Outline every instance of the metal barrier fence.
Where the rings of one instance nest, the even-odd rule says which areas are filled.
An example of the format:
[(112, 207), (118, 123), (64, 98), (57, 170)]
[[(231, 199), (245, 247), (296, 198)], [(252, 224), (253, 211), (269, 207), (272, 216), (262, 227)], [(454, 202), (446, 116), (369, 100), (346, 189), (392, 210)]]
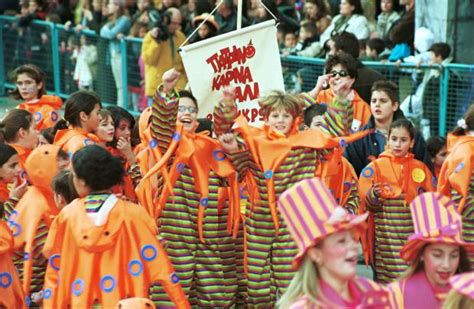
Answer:
[[(123, 97), (124, 107), (136, 114), (147, 105), (143, 90), (143, 76), (142, 67), (139, 61), (141, 49), (141, 39), (127, 38), (120, 40), (120, 62), (113, 57), (109, 49), (109, 40), (102, 38), (92, 31), (81, 31), (67, 30), (61, 25), (40, 21), (33, 21), (29, 27), (19, 27), (15, 17), (0, 16), (0, 95), (5, 94), (5, 89), (11, 89), (16, 86), (8, 79), (8, 73), (18, 66), (27, 63), (36, 64), (46, 72), (46, 90), (65, 98), (80, 88), (85, 88), (95, 90), (105, 104), (116, 104), (119, 94)], [(436, 67), (424, 66), (416, 67), (406, 64), (399, 66), (389, 63), (365, 62), (364, 65), (380, 72), (388, 79), (394, 81), (399, 87), (399, 95), (405, 111), (419, 128), (424, 131), (424, 135), (443, 135), (454, 127), (474, 98), (474, 65), (452, 64)], [(286, 90), (292, 92), (308, 91), (315, 85), (317, 78), (324, 70), (324, 59), (314, 59), (290, 56), (282, 59), (282, 65)], [(114, 78), (113, 70), (119, 73), (119, 78)], [(117, 94), (117, 88), (122, 88), (121, 92)], [(121, 87), (117, 87), (116, 82), (120, 83)]]

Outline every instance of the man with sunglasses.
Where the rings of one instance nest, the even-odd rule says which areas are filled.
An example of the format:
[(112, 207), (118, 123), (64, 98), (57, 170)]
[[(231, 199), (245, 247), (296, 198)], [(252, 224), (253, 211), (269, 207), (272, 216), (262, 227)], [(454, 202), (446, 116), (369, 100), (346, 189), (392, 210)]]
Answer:
[(329, 57), (325, 65), (325, 70), (326, 74), (319, 76), (316, 86), (308, 93), (303, 95), (307, 104), (325, 104), (327, 107), (327, 111), (324, 115), (323, 123), (321, 128), (330, 134), (336, 136), (347, 136), (360, 130), (368, 121), (371, 115), (369, 106), (352, 87), (357, 76), (357, 63), (351, 55), (341, 52), (334, 56)]

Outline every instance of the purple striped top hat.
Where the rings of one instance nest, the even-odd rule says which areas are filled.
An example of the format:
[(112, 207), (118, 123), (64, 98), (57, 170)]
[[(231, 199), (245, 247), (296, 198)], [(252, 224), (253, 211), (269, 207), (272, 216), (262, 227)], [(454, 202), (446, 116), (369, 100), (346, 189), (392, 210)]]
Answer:
[(278, 200), (278, 206), (291, 234), (299, 249), (299, 252), (295, 258), (293, 264), (297, 269), (308, 248), (315, 245), (319, 241), (326, 236), (339, 231), (351, 229), (357, 227), (364, 228), (368, 213), (356, 216), (348, 213), (345, 209), (338, 205), (330, 192), (319, 178), (314, 178), (301, 181), (284, 192)]
[(456, 244), (464, 247), (468, 250), (472, 250), (474, 244), (469, 244), (463, 241), (462, 236), (462, 222), (461, 217), (456, 209), (456, 204), (446, 196), (436, 192), (424, 193), (418, 196), (411, 202), (410, 206), (415, 232), (409, 237), (407, 242), (400, 252), (400, 256), (407, 261), (415, 259), (420, 249), (428, 243), (441, 243)]
[(450, 278), (450, 282), (452, 289), (459, 293), (460, 294), (464, 295), (473, 300), (474, 300), (474, 272), (469, 272), (467, 273), (462, 273), (458, 275), (454, 276)]

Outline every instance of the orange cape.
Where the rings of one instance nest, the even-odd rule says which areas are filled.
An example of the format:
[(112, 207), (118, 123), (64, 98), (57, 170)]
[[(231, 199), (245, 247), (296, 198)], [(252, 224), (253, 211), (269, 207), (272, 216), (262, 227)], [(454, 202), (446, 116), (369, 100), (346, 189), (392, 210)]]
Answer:
[(59, 114), (58, 110), (61, 109), (62, 104), (62, 100), (59, 96), (46, 95), (42, 95), (40, 99), (36, 101), (32, 102), (26, 102), (18, 104), (18, 108), (26, 110), (32, 114), (36, 124), (35, 128), (38, 130), (41, 130), (52, 127), (56, 124), (59, 119)]
[(54, 140), (54, 144), (59, 146), (66, 152), (71, 156), (77, 151), (86, 146), (89, 145), (95, 144), (100, 142), (99, 138), (95, 135), (87, 132), (83, 129), (79, 128), (69, 128), (71, 129), (58, 130), (55, 136)]
[[(204, 242), (203, 233), (203, 226), (204, 210), (207, 205), (209, 190), (209, 179), (211, 170), (220, 177), (229, 179), (229, 186), (227, 193), (230, 209), (228, 223), (228, 230), (236, 237), (238, 231), (240, 199), (239, 184), (238, 186), (237, 175), (230, 162), (226, 160), (224, 152), (220, 146), (219, 142), (203, 134), (195, 134), (184, 131), (182, 125), (178, 124), (168, 149), (162, 156), (154, 140), (150, 140), (151, 155), (157, 163), (150, 169), (147, 168), (151, 157), (149, 152), (146, 159), (141, 158), (141, 164), (147, 172), (140, 183), (137, 187), (136, 192), (141, 205), (143, 205), (154, 218), (158, 218), (169, 196), (174, 196), (173, 189), (182, 169), (187, 165), (191, 169), (195, 182), (194, 189), (200, 194), (200, 203), (198, 211), (198, 231), (201, 242)], [(147, 187), (150, 183), (149, 178), (159, 172), (163, 175), (164, 187), (157, 201), (150, 191)], [(169, 170), (167, 168), (168, 161), (174, 155), (173, 162)]]
[(57, 155), (60, 147), (53, 145), (42, 145), (35, 149), (29, 157), (26, 163), (26, 169), (28, 173), (31, 184), (27, 191), (17, 204), (14, 213), (10, 216), (9, 221), (10, 228), (13, 230), (15, 251), (25, 251), (25, 258), (23, 264), (23, 288), (26, 295), (30, 295), (30, 286), (32, 275), (32, 270), (34, 261), (32, 255), (36, 234), (38, 228), (42, 222), (47, 226), (51, 225), (53, 217), (59, 213), (59, 209), (55, 205), (53, 192), (50, 185), (53, 178), (57, 172)]
[(25, 299), (24, 295), (17, 271), (12, 261), (12, 254), (14, 241), (11, 232), (6, 223), (0, 219), (0, 307), (11, 308), (23, 308), (25, 305), (24, 301)]
[(452, 190), (457, 191), (462, 197), (462, 199), (457, 210), (461, 213), (466, 201), (468, 195), (472, 172), (474, 167), (474, 136), (458, 136), (448, 135), (449, 154), (441, 169), (438, 181), (438, 192), (450, 197), (452, 194)]
[[(381, 197), (387, 199), (396, 198), (403, 194), (405, 195), (405, 205), (409, 205), (414, 198), (421, 193), (421, 189), (428, 191), (435, 191), (434, 182), (436, 181), (428, 167), (422, 162), (415, 159), (413, 154), (409, 153), (406, 157), (400, 158), (396, 157), (389, 151), (384, 151), (379, 157), (364, 168), (361, 173), (359, 180), (359, 190), (360, 198), (359, 213), (362, 214), (366, 212), (366, 198), (369, 191), (375, 183), (386, 185), (388, 189), (382, 191)], [(366, 263), (374, 262), (373, 251), (375, 243), (375, 234), (374, 217), (371, 211), (368, 220), (369, 229), (363, 232), (361, 239)]]
[(345, 206), (350, 196), (352, 183), (354, 180), (357, 184), (357, 176), (354, 169), (347, 159), (342, 156), (343, 148), (337, 148), (331, 153), (327, 154), (324, 161), (320, 161), (315, 172), (315, 176), (321, 178), (323, 182), (330, 190), (339, 204)]
[(189, 304), (167, 255), (157, 239), (157, 229), (154, 220), (138, 205), (118, 199), (108, 214), (104, 224), (96, 226), (86, 212), (84, 198), (74, 201), (63, 209), (53, 222), (44, 249), (44, 254), (49, 260), (45, 281), (45, 288), (43, 292), (45, 308), (64, 308), (69, 305), (79, 308), (89, 308), (96, 299), (104, 308), (113, 308), (119, 300), (129, 297), (148, 297), (149, 287), (152, 282), (159, 281), (177, 308), (190, 308)]

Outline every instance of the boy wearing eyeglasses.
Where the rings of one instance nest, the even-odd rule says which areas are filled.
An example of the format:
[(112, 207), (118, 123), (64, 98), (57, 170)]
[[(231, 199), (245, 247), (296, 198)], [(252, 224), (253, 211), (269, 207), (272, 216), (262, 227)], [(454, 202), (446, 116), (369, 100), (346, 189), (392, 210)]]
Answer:
[(336, 55), (331, 57), (326, 61), (325, 68), (326, 74), (319, 77), (315, 88), (308, 93), (302, 94), (307, 105), (320, 104), (326, 104), (328, 109), (324, 116), (324, 120), (321, 128), (328, 133), (334, 136), (346, 136), (359, 131), (368, 121), (371, 115), (370, 107), (359, 95), (352, 87), (357, 75), (357, 62), (347, 53), (341, 52)]

